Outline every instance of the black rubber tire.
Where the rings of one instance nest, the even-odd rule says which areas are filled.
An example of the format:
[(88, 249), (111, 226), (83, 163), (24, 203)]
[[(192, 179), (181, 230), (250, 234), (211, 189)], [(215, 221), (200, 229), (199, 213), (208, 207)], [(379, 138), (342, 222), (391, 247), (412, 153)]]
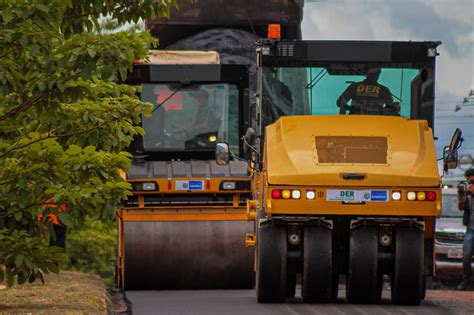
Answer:
[(414, 227), (398, 227), (396, 231), (394, 269), (394, 273), (392, 277), (392, 281), (391, 296), (393, 304), (402, 305), (420, 305), (423, 295), (423, 277), (424, 255), (424, 235), (422, 230)]
[(376, 298), (377, 302), (380, 302), (382, 298), (384, 282), (384, 279), (382, 274), (379, 274), (377, 277), (377, 289)]
[(302, 299), (304, 303), (322, 303), (327, 302), (331, 299), (332, 293), (332, 235), (331, 230), (325, 227), (316, 225), (309, 225), (304, 227), (304, 241), (303, 264), (302, 287)]
[(257, 245), (257, 257), (256, 290), (258, 303), (279, 303), (283, 302), (286, 294), (287, 249), (287, 230), (285, 225), (277, 225), (272, 222), (269, 222), (258, 228)]
[(337, 300), (338, 296), (339, 288), (339, 276), (341, 276), (337, 273), (333, 272), (331, 286), (331, 298), (333, 301)]
[(291, 273), (287, 272), (286, 288), (286, 292), (285, 297), (289, 298), (293, 298), (295, 297), (296, 289), (296, 277), (297, 277), (296, 273)]
[(368, 304), (377, 302), (377, 287), (378, 241), (377, 229), (372, 226), (363, 226), (351, 230), (350, 244), (349, 268), (347, 277), (346, 294), (348, 303), (361, 304), (359, 303)]

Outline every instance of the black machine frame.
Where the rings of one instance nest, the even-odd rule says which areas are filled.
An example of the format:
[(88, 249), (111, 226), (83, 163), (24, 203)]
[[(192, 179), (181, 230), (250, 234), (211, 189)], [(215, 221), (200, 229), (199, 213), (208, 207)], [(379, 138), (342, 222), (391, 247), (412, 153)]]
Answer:
[[(387, 66), (391, 68), (410, 68), (427, 69), (420, 76), (420, 80), (426, 80), (428, 71), (433, 82), (423, 94), (423, 99), (412, 95), (412, 104), (415, 100), (417, 106), (412, 106), (411, 118), (427, 120), (430, 127), (434, 130), (435, 70), (435, 65), (437, 53), (437, 47), (442, 43), (437, 41), (410, 42), (394, 41), (313, 41), (291, 40), (271, 40), (267, 39), (259, 42), (257, 49), (257, 81), (261, 83), (262, 67), (323, 67), (331, 63), (342, 63), (360, 64), (374, 63), (381, 67)], [(258, 129), (263, 128), (260, 113), (261, 105), (257, 104)], [(262, 94), (261, 88), (262, 84), (258, 84), (259, 90), (257, 96)]]
[[(249, 125), (249, 77), (247, 67), (243, 65), (211, 64), (203, 65), (166, 65), (144, 64), (135, 64), (125, 83), (132, 85), (139, 85), (143, 83), (181, 83), (187, 84), (196, 83), (201, 84), (224, 83), (234, 84), (238, 87), (239, 93), (239, 139), (241, 139)], [(214, 159), (215, 151), (207, 149), (203, 150), (191, 150), (179, 151), (171, 150), (147, 151), (144, 149), (142, 136), (136, 136), (129, 149), (130, 153), (135, 156), (146, 156), (144, 160), (161, 161), (165, 161), (173, 159), (190, 160), (190, 159), (201, 160), (210, 160)], [(242, 157), (244, 153), (242, 143), (240, 143), (239, 150), (239, 156)]]

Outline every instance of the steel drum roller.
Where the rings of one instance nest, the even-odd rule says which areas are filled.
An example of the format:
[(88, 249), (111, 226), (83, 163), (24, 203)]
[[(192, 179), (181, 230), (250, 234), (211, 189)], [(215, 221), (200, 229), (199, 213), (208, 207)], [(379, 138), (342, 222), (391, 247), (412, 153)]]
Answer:
[(245, 247), (245, 234), (254, 232), (254, 223), (242, 221), (215, 221), (153, 222), (124, 222), (125, 250), (125, 268), (124, 285), (126, 290), (157, 290), (180, 289), (249, 289), (254, 287), (253, 248)]

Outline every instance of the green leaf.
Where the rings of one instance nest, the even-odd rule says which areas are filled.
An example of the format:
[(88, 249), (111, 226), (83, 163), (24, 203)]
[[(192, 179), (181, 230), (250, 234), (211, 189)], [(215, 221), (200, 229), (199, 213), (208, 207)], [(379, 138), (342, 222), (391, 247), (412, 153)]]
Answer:
[(41, 4), (37, 5), (37, 8), (42, 11), (45, 12), (49, 12), (49, 7), (46, 5)]
[(83, 151), (84, 151), (85, 154), (92, 154), (96, 152), (96, 148), (94, 146), (90, 145), (90, 146), (85, 147)]
[(58, 274), (60, 270), (59, 271), (59, 267), (58, 265), (54, 263), (49, 263), (51, 264), (47, 264), (49, 265), (47, 266), (49, 270), (56, 274)]
[(14, 213), (14, 217), (16, 221), (20, 221), (22, 218), (22, 213), (18, 211), (19, 212)]
[(17, 277), (17, 281), (19, 285), (20, 283), (20, 285), (25, 283), (27, 279), (27, 278), (24, 273), (25, 272), (20, 272)]
[(42, 92), (46, 89), (46, 84), (42, 81), (37, 81), (39, 82), (35, 84), (37, 85), (39, 90)]
[(11, 21), (13, 17), (13, 16), (12, 12), (8, 10), (4, 10), (2, 13), (2, 16), (5, 23), (7, 23)]
[(67, 255), (64, 253), (56, 253), (50, 257), (56, 262), (60, 264), (64, 265), (68, 263), (69, 263), (69, 259)]
[(76, 145), (70, 145), (67, 151), (66, 150), (67, 154), (72, 155), (76, 155), (82, 153), (82, 148), (80, 146)]
[(61, 223), (67, 226), (73, 226), (73, 223), (70, 218), (70, 214), (67, 212), (61, 212), (56, 215)]
[(20, 253), (15, 256), (15, 264), (17, 267), (17, 268), (21, 266), (22, 265), (24, 260), (24, 255)]
[(29, 50), (31, 55), (34, 56), (36, 56), (38, 54), (40, 47), (40, 46), (36, 44), (33, 44), (29, 46)]
[(30, 283), (32, 283), (37, 279), (35, 274), (33, 273), (32, 273), (29, 278), (28, 281)]
[(102, 79), (106, 80), (110, 79), (114, 72), (115, 68), (113, 65), (109, 64), (108, 64), (104, 66), (103, 66), (101, 70), (101, 75)]
[(8, 270), (7, 273), (7, 285), (10, 287), (12, 287), (14, 283), (14, 275), (12, 271)]
[(96, 55), (96, 51), (92, 48), (87, 48), (87, 52), (91, 58), (94, 58)]

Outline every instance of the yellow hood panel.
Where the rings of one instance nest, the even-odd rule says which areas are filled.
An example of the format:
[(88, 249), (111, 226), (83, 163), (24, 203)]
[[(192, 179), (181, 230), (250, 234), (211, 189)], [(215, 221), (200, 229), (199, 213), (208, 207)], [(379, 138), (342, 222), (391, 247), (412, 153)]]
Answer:
[[(269, 184), (278, 185), (312, 185), (335, 186), (386, 186), (423, 187), (436, 187), (440, 186), (433, 135), (426, 121), (408, 119), (400, 117), (392, 117), (353, 115), (329, 115), (325, 116), (284, 116), (273, 124), (266, 127), (265, 156), (267, 176)], [(322, 162), (320, 146), (316, 146), (316, 139), (349, 136), (358, 139), (378, 139), (382, 137), (387, 139), (383, 162), (376, 158), (374, 163), (342, 163), (338, 161), (334, 163)], [(342, 178), (342, 174), (348, 173), (364, 174), (365, 178), (361, 180), (347, 180)]]

